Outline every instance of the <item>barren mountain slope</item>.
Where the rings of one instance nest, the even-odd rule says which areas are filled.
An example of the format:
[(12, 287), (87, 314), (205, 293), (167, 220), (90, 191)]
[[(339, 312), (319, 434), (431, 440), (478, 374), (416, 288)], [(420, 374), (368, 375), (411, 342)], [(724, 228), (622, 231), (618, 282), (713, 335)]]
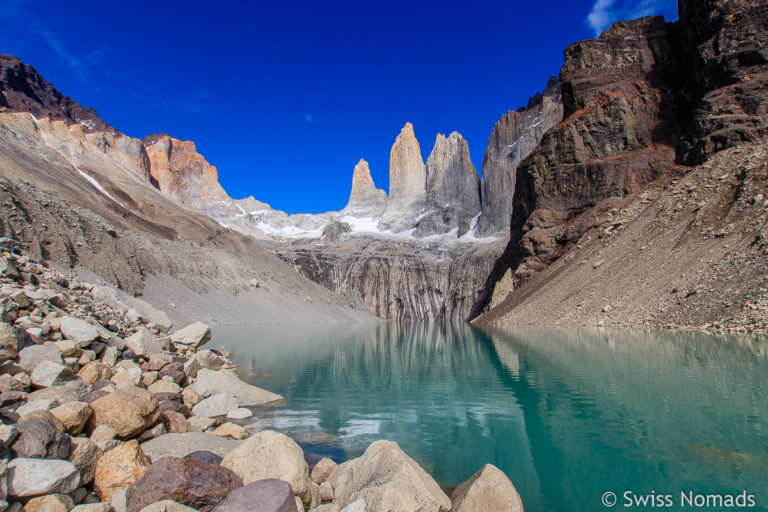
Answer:
[(509, 289), (499, 286), (493, 301), (498, 306), (476, 320), (480, 323), (636, 326), (666, 326), (733, 327), (745, 332), (766, 332), (768, 312), (768, 141), (764, 139), (755, 143), (721, 152), (707, 163), (684, 174), (664, 176), (647, 189), (591, 212), (596, 226), (581, 237), (567, 254), (508, 296)]

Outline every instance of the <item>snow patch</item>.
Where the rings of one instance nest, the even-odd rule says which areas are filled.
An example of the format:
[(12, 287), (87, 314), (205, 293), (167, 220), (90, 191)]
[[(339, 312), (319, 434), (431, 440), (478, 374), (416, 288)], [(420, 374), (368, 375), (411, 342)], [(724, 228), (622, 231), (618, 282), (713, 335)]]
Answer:
[(90, 184), (104, 195), (116, 203), (123, 207), (127, 209), (127, 207), (115, 199), (107, 190), (102, 187), (98, 181), (83, 171), (78, 168), (76, 169)]

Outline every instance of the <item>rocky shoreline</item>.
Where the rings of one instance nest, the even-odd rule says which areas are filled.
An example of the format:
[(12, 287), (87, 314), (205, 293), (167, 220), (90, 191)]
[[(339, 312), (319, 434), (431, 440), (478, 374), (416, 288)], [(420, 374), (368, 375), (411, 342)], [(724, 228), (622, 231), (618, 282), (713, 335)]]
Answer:
[(523, 511), (522, 503), (511, 481), (497, 468), (487, 464), (448, 497), (432, 478), (394, 442), (381, 440), (371, 444), (362, 456), (338, 465), (326, 457), (310, 468), (298, 443), (275, 431), (253, 432), (234, 422), (252, 416), (251, 407), (279, 401), (283, 397), (240, 381), (225, 349), (211, 350), (202, 348), (211, 338), (210, 326), (196, 322), (176, 331), (163, 313), (120, 308), (100, 300), (97, 288), (31, 259), (14, 239), (0, 238), (0, 393), (0, 511), (105, 512), (237, 511), (246, 510), (291, 512), (432, 511)]

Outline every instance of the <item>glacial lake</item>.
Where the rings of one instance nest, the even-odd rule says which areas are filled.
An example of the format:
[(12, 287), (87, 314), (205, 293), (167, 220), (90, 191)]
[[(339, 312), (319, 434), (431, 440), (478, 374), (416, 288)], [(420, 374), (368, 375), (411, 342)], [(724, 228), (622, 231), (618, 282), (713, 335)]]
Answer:
[[(597, 329), (521, 328), (486, 330), (467, 326), (377, 324), (335, 327), (311, 326), (218, 327), (208, 347), (225, 346), (233, 355), (242, 377), (251, 383), (286, 396), (285, 402), (257, 409), (249, 421), (257, 430), (276, 429), (301, 441), (311, 460), (326, 454), (340, 460), (359, 456), (374, 439), (394, 440), (449, 492), (488, 462), (500, 467), (517, 487), (527, 512), (591, 511), (608, 510), (601, 502), (606, 491), (616, 493), (615, 510), (724, 510), (713, 506), (697, 506), (706, 494), (754, 494), (755, 510), (768, 510), (768, 343), (761, 339), (680, 332)], [(627, 506), (627, 500), (650, 495), (656, 506)]]

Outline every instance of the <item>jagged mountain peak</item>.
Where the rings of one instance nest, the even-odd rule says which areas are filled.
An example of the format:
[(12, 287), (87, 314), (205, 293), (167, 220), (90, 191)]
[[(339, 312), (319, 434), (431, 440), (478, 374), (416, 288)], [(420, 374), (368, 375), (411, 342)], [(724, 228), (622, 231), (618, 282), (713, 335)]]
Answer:
[(348, 210), (352, 209), (359, 210), (373, 211), (383, 206), (386, 199), (386, 192), (380, 189), (377, 189), (372, 178), (368, 162), (361, 158), (353, 170), (352, 187), (348, 203), (345, 209)]
[(49, 118), (63, 120), (69, 124), (80, 124), (86, 132), (116, 131), (99, 117), (95, 109), (85, 107), (58, 91), (52, 84), (45, 80), (35, 68), (22, 62), (18, 57), (0, 53), (0, 112), (28, 112), (37, 118)]

